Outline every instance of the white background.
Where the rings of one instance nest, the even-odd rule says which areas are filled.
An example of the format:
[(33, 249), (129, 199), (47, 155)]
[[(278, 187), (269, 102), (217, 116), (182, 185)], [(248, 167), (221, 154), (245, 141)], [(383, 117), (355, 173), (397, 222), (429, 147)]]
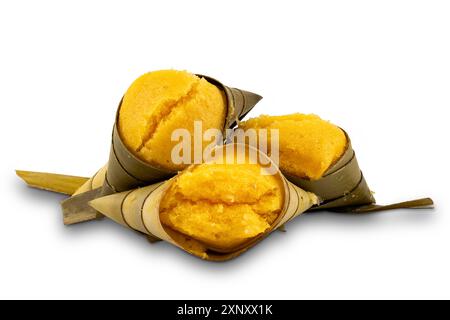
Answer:
[[(160, 1), (43, 1), (1, 1), (0, 8), (1, 163), (0, 168), (0, 298), (255, 298), (450, 298), (450, 218), (448, 195), (450, 76), (450, 3), (446, 1)], [(107, 161), (111, 129), (117, 104), (130, 83), (143, 72), (165, 68), (183, 69), (216, 77), (226, 84), (261, 93), (265, 98), (251, 114), (315, 113), (345, 128), (351, 136), (361, 166), (380, 204), (432, 195), (438, 207), (433, 211), (399, 211), (360, 216), (320, 213), (304, 215), (289, 224), (287, 233), (276, 233), (246, 254), (231, 262), (218, 264), (198, 260), (165, 243), (150, 245), (144, 238), (108, 220), (64, 227), (58, 202), (65, 197), (27, 188), (14, 174), (15, 169), (46, 171), (88, 176)]]

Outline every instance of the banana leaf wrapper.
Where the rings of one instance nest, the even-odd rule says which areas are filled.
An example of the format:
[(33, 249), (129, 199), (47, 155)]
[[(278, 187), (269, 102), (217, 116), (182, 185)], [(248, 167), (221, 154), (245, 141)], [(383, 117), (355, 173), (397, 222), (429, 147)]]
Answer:
[(63, 214), (64, 224), (68, 225), (96, 219), (101, 217), (90, 207), (86, 201), (86, 195), (96, 194), (100, 196), (99, 192), (105, 181), (106, 170), (106, 166), (98, 171), (92, 178), (42, 172), (37, 172), (17, 170), (16, 173), (20, 178), (24, 180), (29, 187), (52, 192), (68, 195), (75, 199), (79, 199), (80, 206), (83, 206), (81, 211), (79, 206), (78, 210), (72, 211), (68, 208)]
[(80, 188), (87, 184), (90, 179), (85, 177), (76, 176), (59, 174), (43, 172), (37, 172), (20, 170), (16, 170), (16, 174), (30, 187), (42, 190), (68, 195), (72, 195), (76, 193)]

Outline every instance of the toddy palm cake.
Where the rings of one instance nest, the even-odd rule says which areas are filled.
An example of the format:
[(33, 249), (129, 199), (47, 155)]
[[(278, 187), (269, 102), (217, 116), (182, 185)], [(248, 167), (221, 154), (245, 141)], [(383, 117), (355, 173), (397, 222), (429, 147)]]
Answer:
[[(259, 131), (267, 128), (268, 140), (272, 140), (271, 130), (278, 130), (279, 146), (279, 165), (281, 170), (288, 179), (296, 185), (319, 196), (322, 201), (321, 205), (312, 208), (311, 210), (318, 210), (329, 209), (339, 211), (362, 212), (369, 212), (402, 207), (424, 207), (432, 205), (431, 199), (420, 199), (415, 201), (386, 206), (375, 205), (375, 200), (359, 167), (356, 156), (347, 133), (337, 126), (320, 118), (318, 115), (294, 113), (289, 115), (275, 116), (265, 115), (240, 123), (240, 128), (246, 130), (253, 129)], [(270, 148), (272, 144), (268, 143), (268, 152), (271, 152)]]
[[(226, 150), (228, 154), (221, 162), (220, 158), (197, 165), (192, 165), (168, 181), (95, 199), (89, 203), (94, 208), (111, 219), (127, 227), (149, 236), (152, 241), (158, 239), (167, 241), (198, 257), (210, 260), (228, 260), (244, 252), (263, 239), (272, 232), (319, 202), (316, 196), (297, 187), (287, 181), (277, 168), (273, 171), (248, 157), (236, 157), (236, 153), (244, 155), (247, 150), (253, 150), (267, 164), (268, 156), (248, 146), (229, 144), (216, 149)], [(229, 154), (235, 147), (238, 152)]]
[(164, 196), (160, 204), (161, 220), (164, 225), (204, 243), (219, 250), (228, 250), (268, 230), (279, 214), (283, 206), (283, 187), (279, 177), (274, 175), (262, 175), (261, 168), (258, 164), (206, 164), (188, 169), (177, 177)]
[(295, 114), (280, 116), (268, 116), (264, 115), (241, 123), (239, 126), (245, 130), (250, 129), (279, 129), (279, 138), (280, 168), (285, 172), (292, 175), (313, 180), (319, 180), (331, 165), (335, 163), (343, 154), (347, 145), (347, 139), (344, 132), (340, 128), (329, 122), (321, 119), (318, 115), (296, 113)]
[[(62, 203), (64, 219), (67, 224), (89, 220), (99, 216), (88, 205), (89, 201), (99, 196), (123, 191), (143, 186), (170, 178), (191, 164), (197, 154), (201, 155), (205, 147), (215, 142), (210, 139), (203, 139), (203, 133), (213, 130), (220, 134), (231, 128), (250, 111), (262, 96), (246, 91), (229, 87), (210, 77), (192, 74), (186, 71), (170, 70), (161, 70), (144, 74), (134, 81), (124, 95), (119, 105), (113, 130), (110, 156), (106, 169), (96, 174), (97, 179), (91, 179), (76, 192), (74, 196)], [(172, 137), (178, 133), (187, 134), (189, 151), (184, 140), (181, 161), (173, 161), (172, 152), (179, 141)], [(100, 177), (105, 179), (102, 188), (95, 186)]]
[[(227, 108), (225, 94), (217, 87), (206, 80), (185, 71), (163, 70), (148, 73), (141, 76), (133, 83), (124, 95), (119, 112), (119, 133), (127, 148), (142, 160), (157, 167), (161, 167), (170, 171), (175, 171), (184, 169), (188, 164), (174, 164), (171, 159), (171, 151), (177, 142), (170, 139), (175, 129), (187, 129), (193, 136), (194, 130), (194, 121), (201, 121), (203, 131), (210, 129), (216, 129), (222, 131), (224, 127)], [(194, 150), (194, 142), (192, 138), (191, 143)], [(210, 142), (204, 141), (205, 146)]]
[[(203, 139), (203, 133), (213, 130), (219, 133), (224, 133), (226, 129), (233, 127), (262, 97), (243, 90), (228, 87), (210, 77), (191, 74), (185, 71), (169, 70), (162, 70), (148, 73), (140, 77), (132, 84), (123, 97), (119, 107), (113, 133), (111, 152), (106, 173), (106, 180), (102, 190), (103, 194), (118, 192), (141, 186), (169, 178), (192, 163), (194, 159), (194, 152), (201, 154), (204, 148), (211, 143), (211, 139)], [(187, 146), (183, 142), (182, 161), (174, 160), (172, 152), (179, 143), (174, 135), (180, 134), (185, 136), (186, 132), (189, 139)]]

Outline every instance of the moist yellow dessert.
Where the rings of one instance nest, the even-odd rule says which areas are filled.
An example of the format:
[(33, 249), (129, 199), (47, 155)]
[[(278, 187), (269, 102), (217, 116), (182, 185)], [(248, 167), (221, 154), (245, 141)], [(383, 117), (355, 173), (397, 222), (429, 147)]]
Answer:
[[(174, 164), (171, 159), (172, 148), (179, 142), (170, 140), (174, 129), (187, 129), (193, 135), (195, 119), (202, 121), (202, 130), (215, 129), (222, 131), (224, 126), (226, 110), (226, 98), (221, 90), (204, 79), (185, 71), (169, 70), (162, 70), (145, 74), (136, 79), (124, 95), (119, 114), (119, 132), (122, 139), (128, 149), (141, 159), (153, 165), (169, 170), (174, 171), (183, 169), (187, 165), (181, 164)], [(194, 142), (191, 138), (192, 152)], [(205, 141), (203, 147), (211, 142)]]
[[(269, 116), (265, 115), (240, 123), (239, 127), (245, 130), (250, 129), (279, 129), (279, 143), (280, 169), (285, 173), (299, 177), (314, 180), (321, 178), (331, 165), (335, 163), (345, 151), (347, 143), (347, 138), (343, 131), (338, 127), (327, 121), (323, 120), (318, 115), (297, 113), (283, 116)], [(269, 153), (271, 144), (269, 143), (268, 148)], [(270, 130), (268, 130), (270, 141)]]
[(166, 192), (160, 204), (160, 217), (162, 224), (180, 233), (199, 241), (211, 249), (228, 251), (267, 231), (275, 221), (282, 210), (284, 197), (282, 181), (278, 175), (263, 175), (260, 165), (247, 163), (241, 164), (231, 163), (223, 164), (204, 164), (191, 167), (177, 177)]

